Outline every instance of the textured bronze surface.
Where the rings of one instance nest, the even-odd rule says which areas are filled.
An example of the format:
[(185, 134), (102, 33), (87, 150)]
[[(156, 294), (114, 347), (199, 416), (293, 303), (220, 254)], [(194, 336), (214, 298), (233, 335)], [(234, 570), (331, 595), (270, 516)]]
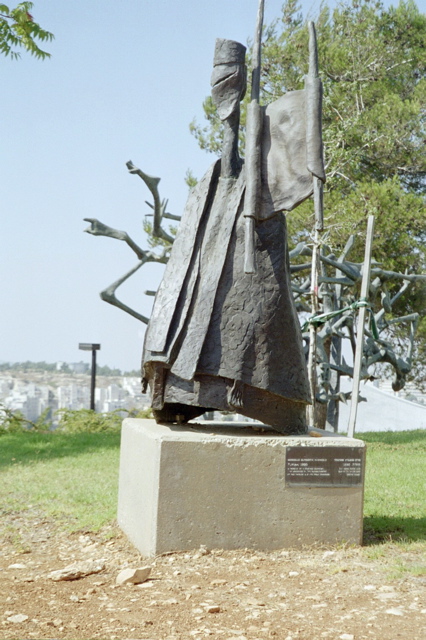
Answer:
[[(306, 117), (309, 113), (306, 90), (289, 93), (262, 111), (263, 124), (257, 150), (261, 157), (261, 196), (254, 224), (255, 272), (246, 273), (244, 263), (246, 234), (244, 201), (250, 176), (238, 154), (239, 102), (245, 91), (244, 47), (235, 42), (222, 40), (217, 43), (213, 84), (213, 100), (224, 123), (224, 139), (222, 157), (191, 191), (165, 273), (157, 294), (145, 339), (143, 358), (143, 378), (150, 385), (156, 420), (181, 424), (211, 409), (233, 411), (261, 421), (286, 434), (306, 433), (305, 409), (310, 397), (300, 326), (292, 297), (284, 209), (292, 209), (312, 193), (311, 149), (321, 149), (307, 140)], [(322, 167), (321, 157), (313, 159)]]

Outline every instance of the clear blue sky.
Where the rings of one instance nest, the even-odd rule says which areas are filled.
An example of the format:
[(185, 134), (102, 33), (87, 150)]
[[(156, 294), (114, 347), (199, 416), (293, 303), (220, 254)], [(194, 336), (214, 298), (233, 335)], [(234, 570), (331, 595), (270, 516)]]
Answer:
[[(0, 271), (2, 310), (0, 316), (0, 361), (77, 361), (89, 355), (78, 350), (78, 342), (101, 342), (100, 363), (128, 370), (139, 368), (145, 325), (99, 299), (99, 292), (138, 262), (136, 257), (124, 243), (83, 233), (85, 217), (94, 217), (113, 227), (127, 231), (137, 243), (144, 245), (142, 223), (149, 194), (139, 177), (129, 176), (125, 164), (130, 159), (146, 172), (161, 177), (160, 196), (169, 198), (169, 212), (181, 213), (188, 191), (183, 179), (188, 167), (200, 178), (213, 158), (199, 149), (187, 126), (194, 117), (202, 121), (202, 100), (208, 95), (215, 37), (225, 37), (245, 43), (253, 35), (258, 0), (101, 0), (63, 2), (56, 0), (35, 0), (33, 14), (36, 21), (55, 34), (54, 42), (46, 45), (53, 58), (42, 62), (30, 57), (23, 49), (20, 62), (0, 57), (2, 97), (0, 109), (0, 165), (2, 221)], [(145, 267), (117, 292), (123, 301), (148, 315), (153, 299), (144, 297), (143, 290), (156, 288), (161, 276), (161, 266)], [(279, 16), (282, 0), (266, 0), (266, 23)], [(304, 13), (314, 16), (320, 0), (303, 0)]]

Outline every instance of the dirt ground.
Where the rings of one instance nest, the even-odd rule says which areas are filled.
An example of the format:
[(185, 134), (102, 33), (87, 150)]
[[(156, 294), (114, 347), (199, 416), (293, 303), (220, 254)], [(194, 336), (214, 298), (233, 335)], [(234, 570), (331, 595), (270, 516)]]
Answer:
[[(167, 555), (148, 560), (143, 559), (120, 532), (113, 525), (96, 534), (83, 532), (71, 534), (58, 530), (54, 522), (30, 510), (20, 514), (6, 514), (1, 520), (0, 559), (0, 639), (23, 639), (33, 638), (87, 640), (93, 638), (125, 640), (199, 640), (209, 638), (224, 640), (262, 640), (270, 637), (279, 640), (315, 640), (319, 639), (360, 640), (426, 639), (426, 579), (420, 545), (402, 548), (388, 543), (385, 547), (313, 549), (268, 552), (205, 550)], [(88, 560), (100, 561), (106, 566), (101, 572), (71, 581), (53, 581), (49, 573), (74, 563)], [(120, 570), (127, 567), (135, 568), (149, 564), (152, 568), (150, 579), (140, 585), (116, 585), (115, 580)]]

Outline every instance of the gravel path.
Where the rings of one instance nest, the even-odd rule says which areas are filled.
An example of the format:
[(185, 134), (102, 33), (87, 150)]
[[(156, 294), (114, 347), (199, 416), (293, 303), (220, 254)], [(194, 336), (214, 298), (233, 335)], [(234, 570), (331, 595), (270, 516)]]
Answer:
[[(399, 638), (410, 640), (426, 640), (426, 567), (423, 544), (400, 545), (391, 543), (361, 548), (324, 548), (269, 552), (202, 550), (189, 553), (176, 553), (150, 560), (142, 559), (114, 525), (96, 533), (67, 533), (58, 529), (54, 522), (30, 510), (22, 514), (3, 514), (0, 535), (0, 639), (58, 639), (87, 640), (93, 638), (125, 640), (198, 640), (209, 638), (224, 640), (261, 640), (267, 638), (282, 640), (362, 640), (393, 640)], [(153, 568), (149, 579), (140, 585), (116, 585), (115, 580), (121, 569), (128, 567), (137, 568), (148, 564)], [(97, 572), (73, 581), (54, 581), (48, 574), (70, 565), (83, 562)]]

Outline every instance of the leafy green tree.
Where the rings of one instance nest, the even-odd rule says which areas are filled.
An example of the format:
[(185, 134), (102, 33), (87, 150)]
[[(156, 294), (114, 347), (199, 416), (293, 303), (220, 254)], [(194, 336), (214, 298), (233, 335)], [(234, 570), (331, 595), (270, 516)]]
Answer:
[[(412, 0), (403, 1), (396, 7), (385, 9), (380, 1), (350, 0), (332, 11), (325, 4), (316, 20), (320, 66), (324, 88), (323, 115), (323, 131), (327, 168), (326, 211), (331, 237), (335, 244), (344, 243), (350, 232), (359, 232), (369, 214), (376, 214), (378, 227), (375, 245), (375, 258), (384, 259), (387, 267), (424, 268), (424, 246), (426, 232), (424, 200), (426, 185), (426, 158), (424, 153), (426, 98), (426, 16), (421, 14)], [(289, 0), (283, 5), (281, 18), (265, 28), (263, 48), (262, 90), (264, 103), (272, 101), (285, 92), (302, 88), (307, 68), (308, 35), (306, 22), (298, 11), (297, 0)], [(220, 153), (222, 128), (211, 99), (207, 98), (203, 104), (208, 126), (202, 127), (193, 122), (190, 127), (202, 149)], [(310, 229), (311, 202), (307, 202), (305, 206), (288, 215), (294, 234)]]
[[(332, 10), (324, 3), (315, 20), (318, 40), (320, 71), (324, 87), (323, 110), (323, 132), (327, 170), (324, 206), (327, 233), (325, 242), (336, 255), (341, 252), (350, 234), (355, 234), (358, 240), (350, 260), (362, 261), (367, 216), (375, 214), (376, 222), (373, 256), (386, 270), (426, 273), (426, 157), (424, 153), (426, 102), (426, 15), (421, 13), (413, 0), (401, 0), (396, 7), (385, 8), (381, 0), (347, 0)], [(308, 66), (308, 30), (296, 0), (287, 0), (283, 6), (281, 17), (264, 28), (262, 59), (262, 94), (264, 104), (269, 103), (287, 91), (302, 89)], [(221, 146), (222, 127), (211, 99), (204, 101), (206, 124), (192, 123), (190, 127), (201, 148), (219, 154)], [(309, 200), (288, 215), (290, 238), (293, 243), (309, 239), (313, 224), (313, 203)], [(394, 306), (394, 314), (424, 313), (426, 298), (425, 284), (418, 284), (407, 291)], [(423, 318), (419, 328), (417, 344), (421, 363), (426, 364), (426, 322)], [(400, 284), (389, 285), (390, 293), (396, 291)], [(395, 329), (395, 340), (402, 339)]]
[(0, 364), (0, 371), (18, 371), (22, 372), (33, 371), (56, 371), (56, 363), (46, 363), (45, 361), (37, 362), (26, 361), (24, 362), (20, 362), (12, 363), (6, 362)]
[(44, 42), (52, 41), (54, 37), (53, 34), (41, 28), (39, 24), (35, 22), (30, 12), (34, 3), (25, 1), (18, 4), (14, 9), (4, 4), (0, 4), (0, 53), (9, 56), (13, 59), (18, 59), (20, 55), (18, 48), (23, 47), (38, 59), (44, 59), (51, 56), (49, 53), (43, 50), (38, 46), (37, 41)]

